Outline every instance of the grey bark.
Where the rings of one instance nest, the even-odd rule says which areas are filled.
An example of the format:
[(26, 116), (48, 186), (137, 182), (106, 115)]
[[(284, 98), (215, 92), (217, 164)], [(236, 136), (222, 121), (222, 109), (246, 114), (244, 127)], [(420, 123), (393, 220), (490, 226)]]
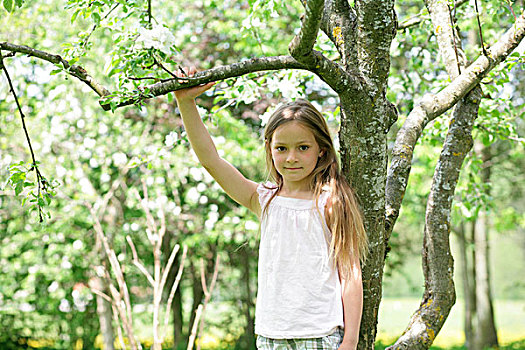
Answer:
[(517, 20), (515, 24), (488, 50), (490, 57), (480, 56), (443, 90), (436, 94), (426, 94), (421, 101), (410, 113), (397, 135), (392, 155), (391, 163), (389, 168), (386, 189), (386, 239), (388, 239), (399, 214), (399, 211), (406, 188), (410, 171), (414, 148), (423, 130), (428, 123), (452, 107), (469, 91), (480, 82), (483, 77), (497, 64), (507, 57), (518, 45), (525, 35), (525, 11)]
[(355, 11), (350, 6), (347, 0), (326, 0), (321, 24), (321, 28), (325, 34), (329, 37), (337, 49), (341, 57), (343, 66), (348, 71), (357, 66), (356, 36), (355, 34), (357, 22)]
[(455, 107), (449, 131), (435, 171), (426, 211), (423, 248), (423, 268), (425, 279), (425, 290), (420, 307), (413, 315), (406, 330), (403, 334), (390, 349), (428, 349), (441, 329), (455, 301), (455, 291), (453, 279), (453, 270), (454, 266), (449, 244), (450, 222), (451, 207), (455, 189), (463, 161), (473, 144), (471, 134), (473, 122), (477, 116), (481, 97), (481, 88), (478, 87), (471, 92)]
[[(494, 312), (492, 302), (492, 295), (490, 281), (489, 242), (489, 218), (483, 207), (479, 212), (478, 216), (475, 222), (475, 262), (476, 268), (475, 272), (476, 286), (476, 327), (475, 329), (476, 349), (482, 349), (488, 347), (498, 347), (498, 339), (494, 319)], [(491, 158), (490, 148), (484, 146), (478, 141), (475, 146), (475, 151), (481, 156), (484, 166), (481, 174), (483, 183), (488, 184), (490, 181), (490, 167), (487, 165)]]
[(18, 45), (6, 42), (0, 42), (0, 50), (4, 50), (16, 53), (20, 53), (47, 61), (63, 68), (65, 72), (77, 78), (86, 84), (101, 97), (111, 94), (108, 90), (92, 78), (83, 67), (76, 65), (71, 65), (67, 60), (63, 59), (60, 55), (52, 54), (39, 50), (23, 45)]

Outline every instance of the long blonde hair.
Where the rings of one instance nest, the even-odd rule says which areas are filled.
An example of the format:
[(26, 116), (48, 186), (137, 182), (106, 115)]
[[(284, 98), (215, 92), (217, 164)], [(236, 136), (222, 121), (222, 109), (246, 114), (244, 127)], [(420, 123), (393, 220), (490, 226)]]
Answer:
[(264, 131), (266, 162), (270, 177), (277, 185), (277, 189), (264, 207), (263, 213), (265, 213), (270, 203), (281, 190), (283, 185), (283, 179), (275, 167), (272, 157), (271, 148), (271, 143), (275, 130), (280, 126), (289, 122), (295, 121), (300, 123), (311, 131), (322, 152), (313, 171), (310, 176), (311, 182), (310, 186), (314, 194), (316, 206), (320, 195), (324, 189), (328, 188), (330, 195), (331, 214), (328, 223), (332, 236), (330, 243), (330, 253), (334, 262), (342, 273), (343, 277), (349, 277), (352, 273), (352, 265), (359, 261), (364, 262), (366, 258), (368, 247), (367, 236), (364, 228), (362, 215), (356, 195), (341, 172), (337, 157), (326, 121), (318, 110), (308, 101), (300, 99), (286, 104), (278, 108), (269, 119)]

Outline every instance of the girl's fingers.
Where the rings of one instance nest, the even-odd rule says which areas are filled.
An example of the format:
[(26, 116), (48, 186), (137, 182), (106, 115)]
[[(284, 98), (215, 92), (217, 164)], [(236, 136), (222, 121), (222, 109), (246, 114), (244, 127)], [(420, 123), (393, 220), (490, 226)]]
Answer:
[(215, 86), (215, 82), (210, 82), (212, 83), (206, 83), (208, 84), (201, 85), (197, 87), (198, 91), (197, 89), (199, 95), (210, 89), (214, 84)]

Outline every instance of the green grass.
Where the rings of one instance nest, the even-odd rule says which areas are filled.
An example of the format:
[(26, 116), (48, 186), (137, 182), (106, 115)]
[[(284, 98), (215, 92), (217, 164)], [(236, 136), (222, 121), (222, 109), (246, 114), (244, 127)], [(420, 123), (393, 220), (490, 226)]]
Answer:
[[(525, 348), (525, 339), (524, 339), (517, 341), (506, 344), (501, 345), (498, 350), (524, 350)], [(468, 350), (463, 346), (458, 345), (457, 346), (443, 347), (433, 346), (429, 349), (438, 350)], [(375, 348), (377, 350), (383, 350), (391, 344), (385, 344), (381, 342), (377, 342)]]
[[(419, 306), (420, 300), (416, 298), (408, 298), (404, 299), (398, 298), (393, 299), (383, 298), (380, 308), (377, 340), (385, 344), (390, 344), (403, 332), (412, 314)], [(500, 344), (513, 344), (517, 342), (522, 344), (525, 339), (525, 301), (509, 300), (495, 300), (495, 318), (498, 334)], [(464, 343), (463, 324), (463, 300), (458, 300), (452, 309), (450, 314), (443, 328), (437, 336), (434, 342), (435, 349), (461, 349), (461, 345)], [(507, 349), (518, 349), (515, 347), (510, 347)]]

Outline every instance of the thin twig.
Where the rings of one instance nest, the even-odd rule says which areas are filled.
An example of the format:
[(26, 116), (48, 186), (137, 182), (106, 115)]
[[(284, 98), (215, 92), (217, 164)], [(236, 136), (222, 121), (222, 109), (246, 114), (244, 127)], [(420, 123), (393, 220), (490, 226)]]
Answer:
[(517, 17), (514, 10), (512, 6), (512, 4), (510, 0), (507, 0), (507, 4), (508, 4), (512, 14), (513, 14), (515, 21), (517, 18)]
[(91, 287), (90, 290), (94, 293), (100, 296), (110, 303), (112, 303), (112, 299), (106, 294), (99, 290), (95, 288)]
[[(459, 59), (458, 50), (456, 40), (456, 33), (454, 23), (454, 18), (450, 7), (447, 3), (447, 5), (449, 12), (451, 25), (453, 42), (456, 59), (457, 66), (458, 70), (458, 75), (462, 74), (461, 73), (461, 69)], [(454, 0), (454, 15), (456, 11), (456, 5)]]
[(148, 22), (151, 30), (152, 18), (152, 8), (151, 4), (152, 0), (148, 0)]
[(178, 77), (172, 72), (163, 66), (161, 62), (158, 60), (154, 54), (152, 54), (155, 64), (156, 64), (163, 70), (173, 77), (173, 78), (178, 79)]
[(45, 180), (41, 174), (39, 170), (28, 132), (25, 122), (25, 116), (20, 105), (17, 95), (14, 88), (9, 74), (5, 65), (3, 61), (3, 55), (0, 49), (0, 67), (4, 72), (9, 84), (10, 90), (15, 100), (20, 116), (22, 123), (23, 128), (29, 147), (33, 163), (33, 168), (35, 171), (37, 179), (38, 192), (36, 205), (37, 205), (39, 216), (39, 221), (43, 222), (42, 206), (39, 203), (41, 196), (41, 191), (46, 191), (46, 185)]
[[(419, 14), (413, 16), (407, 19), (403, 20), (403, 22), (398, 25), (397, 30), (400, 31), (411, 27), (417, 25), (426, 20), (430, 19), (430, 15), (429, 17), (426, 13), (425, 15), (425, 10), (421, 10)], [(456, 8), (463, 5), (463, 4), (468, 3), (468, 0), (460, 0), (456, 2), (454, 2), (455, 8)]]
[[(136, 343), (133, 333), (132, 326), (132, 312), (129, 294), (126, 282), (119, 262), (113, 249), (109, 245), (107, 238), (103, 230), (94, 208), (89, 203), (85, 203), (86, 207), (89, 209), (94, 222), (93, 226), (101, 241), (106, 252), (108, 260), (109, 260), (118, 284), (120, 291), (119, 293), (111, 282), (109, 274), (106, 276), (112, 296), (115, 302), (117, 307), (121, 313), (123, 322), (127, 333), (133, 348), (141, 348), (140, 343)], [(122, 294), (124, 303), (126, 310), (122, 309), (120, 304), (122, 300), (120, 295)]]
[(204, 261), (201, 257), (200, 262), (200, 269), (201, 285), (203, 289), (204, 294), (206, 297), (209, 293), (208, 292), (206, 278), (204, 262)]
[(484, 56), (488, 57), (488, 55), (485, 48), (482, 34), (482, 30), (479, 13), (477, 0), (475, 0), (475, 6), (477, 21), (478, 25), (479, 33), (482, 49)]
[(136, 267), (141, 271), (151, 285), (154, 286), (155, 283), (151, 275), (140, 261), (134, 244), (130, 236), (128, 236), (130, 235), (126, 236), (126, 239), (131, 248), (133, 257), (133, 262)]
[[(129, 167), (125, 167), (121, 173), (120, 171), (119, 177), (113, 182), (109, 191), (102, 197), (102, 201), (98, 201), (95, 205), (97, 209), (97, 216), (100, 212), (100, 214), (104, 213), (106, 209), (110, 199), (112, 198), (116, 190), (122, 185), (123, 181), (124, 178), (130, 169)], [(84, 178), (88, 178), (87, 176)]]
[(126, 79), (139, 81), (144, 80), (153, 80), (157, 82), (165, 82), (170, 81), (175, 79), (173, 78), (164, 78), (166, 79), (161, 78), (148, 76), (149, 77), (126, 77)]
[[(99, 24), (94, 24), (91, 30), (87, 36), (83, 41), (81, 46), (84, 51), (85, 51), (86, 47), (90, 37), (96, 29), (98, 25)], [(102, 18), (99, 23), (106, 19), (120, 4), (118, 1), (117, 4), (106, 13), (107, 14), (103, 17)]]
[[(202, 305), (201, 317), (202, 319), (197, 336), (201, 336), (204, 326), (204, 314), (207, 306), (210, 299), (217, 280), (220, 261), (219, 255), (217, 254), (214, 268), (214, 272), (212, 278), (209, 288), (208, 289), (205, 282), (205, 276), (203, 273), (204, 269), (204, 265), (201, 260), (201, 280), (203, 283), (203, 288), (205, 295), (205, 299)], [(197, 345), (197, 350), (200, 350), (200, 341)]]
[(199, 321), (201, 317), (203, 306), (203, 304), (199, 304), (199, 305), (196, 311), (196, 314), (192, 328), (192, 331), (189, 339), (188, 342), (187, 350), (193, 350), (193, 345), (194, 345), (197, 333), (198, 325)]
[(117, 332), (120, 345), (121, 349), (126, 349), (125, 345), (123, 338), (121, 323), (120, 321), (119, 323), (118, 312), (118, 311), (116, 307), (113, 302), (111, 303), (112, 307), (114, 321), (117, 325)]
[(496, 135), (506, 139), (514, 141), (523, 143), (525, 142), (525, 138), (509, 136), (503, 134), (497, 133), (496, 133), (481, 125), (476, 125), (476, 127), (485, 131), (489, 133), (490, 134)]
[(181, 279), (183, 271), (188, 248), (184, 245), (182, 255), (179, 267), (175, 280), (170, 291), (166, 307), (164, 326), (165, 331), (168, 327), (169, 317), (172, 303), (174, 298), (175, 293), (177, 289)]
[(180, 248), (180, 247), (177, 243), (174, 247), (170, 256), (167, 264), (162, 275), (162, 278), (160, 282), (160, 290), (163, 290), (165, 285), (170, 271), (176, 256)]
[[(112, 94), (106, 88), (92, 78), (83, 67), (76, 65), (72, 65), (66, 60), (59, 55), (46, 52), (23, 45), (17, 45), (6, 42), (0, 42), (0, 49), (12, 52), (16, 52), (41, 59), (52, 63), (60, 67), (63, 67), (65, 72), (77, 78), (86, 84), (101, 97)], [(109, 105), (104, 105), (104, 110), (110, 110)]]
[[(160, 229), (157, 231), (159, 236), (158, 244), (159, 252), (166, 232), (166, 220), (164, 210), (162, 205), (159, 205), (158, 215), (160, 219)], [(158, 190), (157, 191), (157, 195), (158, 199), (161, 196)]]

